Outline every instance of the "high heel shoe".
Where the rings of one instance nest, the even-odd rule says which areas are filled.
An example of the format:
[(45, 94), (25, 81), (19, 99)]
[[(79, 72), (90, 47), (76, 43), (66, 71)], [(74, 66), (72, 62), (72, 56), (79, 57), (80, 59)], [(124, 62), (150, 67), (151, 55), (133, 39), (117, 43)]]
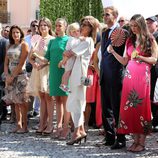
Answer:
[(87, 134), (81, 136), (81, 140), (84, 139), (84, 143), (86, 143), (87, 138)]
[(79, 144), (77, 143), (81, 144), (81, 136), (76, 138), (72, 140), (71, 140), (65, 144), (70, 145)]

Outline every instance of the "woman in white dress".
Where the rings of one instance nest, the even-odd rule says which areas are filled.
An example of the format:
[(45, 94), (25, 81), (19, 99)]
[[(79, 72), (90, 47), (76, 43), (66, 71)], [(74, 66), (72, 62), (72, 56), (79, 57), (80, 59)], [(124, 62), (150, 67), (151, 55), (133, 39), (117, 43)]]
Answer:
[(94, 42), (96, 38), (96, 32), (98, 25), (97, 21), (94, 17), (90, 16), (85, 16), (81, 21), (81, 34), (85, 39), (78, 44), (78, 46), (67, 52), (65, 52), (65, 55), (69, 56), (69, 57), (74, 55), (76, 58), (71, 74), (70, 79), (70, 87), (71, 93), (69, 94), (66, 106), (67, 107), (67, 111), (71, 113), (71, 115), (75, 128), (73, 135), (71, 139), (67, 144), (68, 145), (72, 145), (75, 143), (82, 142), (80, 141), (84, 138), (86, 140), (87, 135), (84, 128), (84, 114), (86, 103), (86, 86), (82, 85), (81, 82), (81, 77), (85, 77), (87, 76), (87, 72), (90, 59), (94, 49)]

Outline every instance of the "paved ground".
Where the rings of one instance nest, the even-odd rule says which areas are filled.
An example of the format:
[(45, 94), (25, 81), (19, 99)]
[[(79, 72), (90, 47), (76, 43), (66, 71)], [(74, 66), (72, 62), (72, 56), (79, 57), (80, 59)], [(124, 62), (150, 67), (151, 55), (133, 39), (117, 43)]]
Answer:
[[(29, 133), (23, 134), (17, 134), (9, 133), (13, 127), (14, 125), (7, 122), (6, 122), (1, 125), (0, 136), (0, 158), (100, 158), (104, 157), (109, 158), (158, 158), (158, 142), (157, 144), (156, 140), (158, 137), (158, 133), (154, 133), (147, 137), (147, 139), (146, 150), (140, 153), (131, 153), (126, 151), (126, 149), (116, 150), (111, 150), (107, 147), (104, 146), (100, 147), (96, 147), (95, 144), (103, 139), (103, 137), (98, 134), (100, 132), (96, 129), (90, 129), (88, 133), (87, 143), (82, 142), (82, 144), (80, 145), (71, 146), (67, 146), (65, 141), (61, 141), (50, 139), (50, 137), (42, 136), (38, 136), (36, 135), (34, 130), (31, 129), (31, 126), (33, 126), (37, 124), (37, 119), (31, 119), (29, 125)], [(127, 147), (131, 142), (131, 138), (132, 137), (128, 136)]]

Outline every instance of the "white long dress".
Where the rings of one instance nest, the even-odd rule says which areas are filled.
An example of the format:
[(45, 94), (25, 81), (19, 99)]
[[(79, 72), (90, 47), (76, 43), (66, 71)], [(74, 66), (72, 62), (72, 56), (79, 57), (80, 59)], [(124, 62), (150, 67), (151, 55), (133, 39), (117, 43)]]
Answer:
[[(86, 86), (81, 85), (81, 77), (83, 76), (87, 76), (88, 64), (89, 66), (90, 59), (94, 50), (94, 43), (92, 39), (93, 38), (87, 37), (85, 41), (82, 41), (74, 48), (72, 50), (75, 54), (76, 55), (76, 59), (71, 73), (70, 80), (70, 88), (71, 92), (68, 97), (66, 105), (68, 113), (69, 112), (71, 112), (72, 118), (75, 125), (75, 127), (76, 127), (80, 126), (83, 122), (83, 119), (80, 118), (83, 113), (84, 110), (85, 112), (86, 102)], [(75, 118), (73, 120), (73, 116), (77, 118)]]

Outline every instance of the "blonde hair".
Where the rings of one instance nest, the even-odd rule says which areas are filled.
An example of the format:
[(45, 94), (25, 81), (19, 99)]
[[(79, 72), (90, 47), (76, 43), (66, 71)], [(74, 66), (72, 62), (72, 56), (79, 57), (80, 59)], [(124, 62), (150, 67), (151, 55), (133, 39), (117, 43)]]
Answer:
[[(50, 20), (51, 19), (49, 19), (45, 17), (44, 17), (40, 19), (38, 28), (38, 30), (42, 21), (48, 25), (49, 31), (49, 35), (55, 36), (55, 34), (52, 30), (52, 24)], [(40, 29), (39, 31), (40, 35), (41, 35)]]
[(57, 18), (55, 22), (55, 24), (58, 22), (63, 22), (64, 26), (67, 27), (67, 20), (64, 18)]
[(80, 29), (80, 27), (79, 23), (75, 22), (76, 23), (73, 23), (69, 25), (68, 24), (67, 31), (67, 35), (70, 35), (72, 31), (75, 31)]

